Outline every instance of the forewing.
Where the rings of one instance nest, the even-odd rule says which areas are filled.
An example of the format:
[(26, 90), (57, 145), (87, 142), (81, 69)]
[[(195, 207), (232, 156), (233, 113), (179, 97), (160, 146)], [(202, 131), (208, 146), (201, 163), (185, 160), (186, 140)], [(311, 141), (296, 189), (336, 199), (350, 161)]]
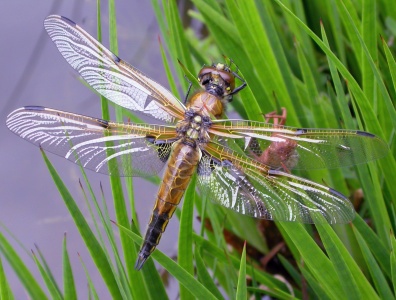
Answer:
[[(18, 109), (8, 115), (6, 123), (9, 129), (22, 138), (50, 152), (63, 157), (88, 169), (109, 175), (128, 176), (151, 176), (158, 173), (163, 167), (170, 153), (175, 131), (172, 127), (152, 125), (121, 124), (38, 106), (31, 106)], [(116, 163), (109, 164), (110, 160)]]
[(232, 150), (226, 149), (221, 145), (213, 143), (208, 143), (198, 167), (198, 181), (204, 195), (215, 202), (242, 214), (264, 219), (280, 221), (295, 221), (305, 223), (349, 223), (354, 217), (354, 210), (350, 201), (342, 194), (332, 189), (284, 172), (270, 169), (256, 161), (238, 154)]
[[(216, 136), (215, 140), (225, 140), (225, 138), (232, 148), (232, 144), (238, 144), (241, 149), (248, 155), (273, 168), (279, 168), (283, 166), (279, 161), (286, 165), (286, 169), (310, 169), (333, 168), (355, 165), (363, 163), (380, 158), (386, 155), (389, 150), (387, 144), (383, 140), (372, 134), (366, 132), (353, 130), (319, 129), (305, 129), (274, 125), (260, 122), (240, 120), (214, 120), (210, 132)], [(270, 149), (275, 149), (272, 153)], [(278, 157), (273, 153), (278, 153)]]
[(184, 105), (177, 100), (168, 90), (122, 60), (111, 52), (80, 27), (70, 20), (64, 17), (56, 15), (51, 15), (45, 19), (44, 24), (46, 30), (60, 52), (67, 61), (87, 82), (91, 86), (102, 95), (111, 101), (134, 112), (138, 115), (151, 117), (165, 122), (172, 123), (183, 118), (185, 109)]

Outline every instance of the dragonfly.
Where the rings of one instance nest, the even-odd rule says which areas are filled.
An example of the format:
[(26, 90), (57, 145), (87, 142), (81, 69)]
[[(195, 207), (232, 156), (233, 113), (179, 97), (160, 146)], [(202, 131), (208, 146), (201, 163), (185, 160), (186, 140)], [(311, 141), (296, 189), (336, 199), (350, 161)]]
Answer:
[(126, 122), (120, 123), (39, 106), (26, 106), (15, 110), (8, 115), (6, 123), (9, 129), (22, 138), (49, 152), (59, 155), (88, 169), (112, 176), (133, 176), (148, 177), (156, 175), (165, 169), (146, 234), (134, 267), (139, 271), (157, 246), (164, 231), (191, 180), (196, 172), (199, 192), (215, 203), (242, 214), (257, 218), (279, 221), (340, 224), (351, 222), (355, 215), (354, 208), (347, 197), (334, 189), (292, 174), (293, 169), (305, 169), (332, 168), (356, 165), (380, 158), (388, 153), (388, 146), (382, 139), (370, 133), (357, 130), (293, 128), (281, 124), (224, 118), (225, 110), (234, 95), (247, 86), (246, 81), (229, 65), (220, 63), (202, 67), (198, 74), (199, 90), (180, 101), (168, 90), (111, 52), (75, 23), (64, 16), (52, 15), (45, 19), (44, 26), (50, 37), (65, 59), (94, 90), (114, 103), (155, 124)]

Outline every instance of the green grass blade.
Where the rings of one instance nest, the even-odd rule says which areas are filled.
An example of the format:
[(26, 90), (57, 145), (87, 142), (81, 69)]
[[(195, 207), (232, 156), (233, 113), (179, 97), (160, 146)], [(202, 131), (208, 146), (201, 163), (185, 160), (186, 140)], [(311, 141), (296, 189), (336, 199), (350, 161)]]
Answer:
[(86, 266), (82, 260), (83, 259), (79, 256), (80, 261), (85, 273), (87, 279), (89, 290), (89, 299), (92, 299), (99, 300), (99, 298), (97, 292), (89, 274), (88, 270)]
[(67, 249), (67, 245), (66, 234), (64, 235), (63, 246), (63, 272), (64, 294), (64, 298), (74, 300), (72, 299), (77, 299), (77, 294), (72, 269), (69, 256)]
[(363, 296), (372, 299), (380, 299), (364, 275), (359, 267), (349, 254), (345, 247), (336, 235), (330, 225), (317, 225), (316, 227), (321, 237), (321, 239), (332, 262), (335, 269), (341, 285), (346, 295), (351, 299), (362, 299)]
[(393, 289), (395, 292), (396, 288), (396, 240), (394, 235), (391, 236), (392, 249), (390, 257), (391, 273), (391, 278), (393, 286)]
[[(255, 68), (258, 75), (255, 79), (257, 85), (261, 85), (261, 89), (265, 91), (266, 98), (269, 99), (274, 91), (278, 96), (287, 102), (289, 97), (286, 91), (277, 62), (264, 29), (260, 21), (260, 16), (258, 15), (258, 11), (253, 1), (234, 1), (228, 0), (226, 3), (233, 20), (235, 27), (238, 31), (238, 42), (244, 49), (251, 63)], [(265, 111), (270, 111), (274, 109), (274, 107), (268, 106), (260, 106)], [(262, 79), (259, 82), (258, 78)]]
[[(371, 79), (375, 79), (376, 83), (377, 83), (382, 95), (388, 110), (389, 116), (391, 119), (394, 127), (396, 127), (396, 112), (386, 88), (386, 87), (382, 79), (379, 71), (367, 46), (364, 41), (357, 28), (354, 24), (351, 19), (352, 19), (347, 9), (344, 5), (340, 7), (344, 9), (349, 21), (349, 26), (354, 30), (355, 34), (359, 41), (359, 46), (363, 49), (364, 58), (367, 62), (371, 70), (373, 75)], [(369, 46), (373, 47), (373, 44), (376, 45), (375, 38), (374, 41), (370, 40), (371, 44)], [(374, 93), (367, 95), (375, 98)], [(376, 54), (376, 51), (372, 50), (374, 55)], [(370, 9), (369, 7), (365, 9)], [(372, 23), (371, 26), (376, 27), (372, 25)]]
[[(374, 61), (378, 61), (378, 57), (377, 42), (378, 36), (376, 23), (377, 9), (376, 1), (366, 0), (362, 2), (362, 13), (361, 30), (362, 42), (367, 46), (367, 50), (370, 55)], [(361, 58), (362, 72), (362, 84), (363, 90), (368, 97), (368, 98), (377, 99), (376, 95), (375, 80), (373, 72), (371, 70), (370, 62), (366, 58), (364, 54)]]
[(51, 281), (48, 283), (47, 282), (47, 286), (50, 285), (51, 287), (51, 289), (55, 289), (56, 291), (51, 292), (60, 295), (62, 295), (61, 289), (59, 287), (50, 269), (46, 260), (41, 251), (37, 245), (34, 246), (36, 246), (36, 250), (40, 260), (40, 262), (38, 262), (36, 258), (36, 254), (34, 254), (34, 257), (36, 261), (36, 264), (40, 263), (40, 267), (42, 267), (47, 281)]
[[(194, 234), (194, 239), (197, 245), (205, 252), (205, 256), (210, 256), (216, 258), (217, 263), (231, 264), (235, 271), (240, 267), (240, 258), (233, 255), (227, 255), (224, 250), (207, 241), (200, 236)], [(289, 292), (285, 284), (267, 273), (258, 270), (248, 265), (246, 269), (246, 272), (249, 276), (254, 277), (256, 281), (264, 285), (271, 291), (276, 294), (278, 291), (285, 292)], [(226, 274), (227, 276), (231, 276), (231, 274)], [(284, 294), (279, 294), (280, 297)]]
[(165, 71), (170, 87), (170, 91), (175, 95), (179, 95), (179, 99), (181, 99), (175, 81), (175, 79), (170, 69), (170, 64), (169, 66), (168, 60), (166, 56), (165, 51), (162, 44), (161, 40), (159, 38), (159, 43), (161, 55), (162, 60)]
[(37, 266), (42, 277), (44, 282), (46, 285), (51, 296), (51, 299), (56, 299), (60, 300), (63, 299), (62, 295), (59, 290), (56, 283), (53, 278), (51, 274), (49, 274), (39, 261), (34, 253), (33, 254), (33, 258)]
[[(337, 97), (333, 103), (333, 107), (335, 107), (334, 112), (341, 112), (338, 114), (339, 120), (339, 127), (349, 128), (353, 128), (354, 124), (353, 123), (353, 119), (348, 105), (348, 101), (346, 96), (344, 90), (339, 74), (335, 65), (329, 58), (327, 60), (331, 74), (331, 77), (333, 82)], [(323, 24), (321, 24), (321, 32), (323, 40), (326, 46), (330, 49), (330, 47), (325, 30)]]
[(296, 42), (297, 54), (298, 59), (304, 83), (307, 93), (307, 97), (305, 101), (304, 100), (306, 109), (305, 114), (306, 116), (309, 112), (311, 115), (311, 117), (302, 122), (303, 126), (312, 128), (313, 127), (325, 128), (328, 127), (324, 114), (323, 110), (323, 105), (320, 105), (319, 100), (319, 94), (318, 90), (316, 86), (315, 77), (317, 77), (317, 74), (313, 74), (306, 58), (298, 42)]
[[(117, 176), (110, 176), (110, 181), (116, 215), (117, 221), (120, 224), (124, 226), (129, 226), (129, 219), (121, 181), (121, 178)], [(133, 244), (121, 231), (120, 236), (125, 262), (125, 267), (130, 278), (132, 277), (134, 272), (135, 272), (133, 268), (136, 257), (132, 255), (134, 248)], [(117, 31), (116, 24), (115, 8), (115, 4), (114, 0), (110, 0), (109, 3), (109, 23), (110, 45), (110, 50), (117, 55), (118, 53)], [(120, 107), (116, 106), (115, 108), (116, 114), (118, 117), (122, 115), (122, 111)], [(115, 162), (109, 161), (109, 167), (111, 168), (116, 165)], [(121, 121), (123, 120), (118, 118), (117, 121)], [(132, 282), (129, 283), (132, 285)]]
[[(155, 249), (151, 256), (154, 259), (160, 264), (187, 289), (195, 297), (199, 299), (216, 299), (214, 295), (210, 293), (208, 289), (197, 281), (192, 275), (182, 268), (175, 262), (157, 249)], [(140, 244), (142, 240), (140, 237), (127, 228), (120, 225), (117, 226), (136, 243)], [(146, 263), (150, 263), (150, 259)], [(144, 268), (147, 267), (145, 264)], [(144, 273), (144, 269), (142, 270)]]
[(382, 43), (386, 58), (389, 68), (390, 73), (392, 78), (393, 89), (396, 90), (396, 63), (391, 51), (385, 40), (382, 37)]
[(28, 269), (11, 245), (4, 236), (4, 235), (0, 233), (0, 251), (9, 263), (24, 287), (32, 299), (47, 299), (46, 295), (32, 274)]
[(339, 278), (334, 268), (334, 266), (308, 233), (301, 224), (295, 224), (284, 222), (278, 223), (278, 227), (283, 233), (282, 234), (290, 237), (295, 247), (301, 255), (301, 259), (308, 268), (317, 281), (322, 287), (327, 296), (334, 299), (338, 298), (339, 299), (345, 298), (345, 293), (342, 288)]
[[(110, 222), (110, 218), (105, 197), (104, 197), (102, 189), (102, 205), (103, 209), (101, 209), (90, 185), (83, 168), (80, 168), (90, 192), (91, 198), (96, 210), (96, 214), (94, 214), (91, 205), (86, 196), (85, 191), (81, 185), (86, 205), (90, 213), (91, 219), (95, 227), (97, 236), (105, 255), (110, 262), (113, 258), (117, 265), (117, 269), (111, 265), (114, 274), (118, 273), (115, 278), (119, 286), (122, 286), (124, 294), (131, 295), (131, 290), (128, 283), (128, 278), (125, 272), (117, 247), (116, 239), (114, 235), (112, 226)], [(137, 288), (133, 288), (133, 296), (147, 297), (147, 293), (146, 291), (140, 275), (135, 273), (131, 278), (137, 284)], [(102, 233), (104, 228), (107, 238), (106, 242)], [(111, 245), (111, 252), (107, 249), (107, 245)], [(96, 221), (99, 217), (100, 222)], [(137, 250), (133, 253), (137, 254)]]
[(114, 277), (113, 272), (105, 254), (101, 246), (94, 235), (83, 215), (61, 179), (43, 151), (42, 152), (44, 160), (57, 188), (61, 195), (63, 200), (73, 219), (86, 245), (88, 250), (91, 254), (92, 258), (101, 274), (104, 281), (109, 290), (110, 294), (114, 297), (121, 297), (121, 295), (116, 281)]
[(282, 266), (286, 269), (288, 274), (292, 277), (293, 280), (299, 288), (301, 288), (302, 280), (301, 274), (298, 271), (285, 257), (280, 254), (277, 255), (277, 256), (282, 264)]
[[(338, 299), (336, 298), (331, 298), (325, 290), (320, 283), (309, 271), (305, 266), (300, 266), (300, 268), (304, 282), (310, 287), (315, 295), (316, 295), (317, 299), (321, 299), (325, 300), (330, 299)], [(308, 293), (307, 289), (305, 289), (304, 291), (306, 295)]]
[(240, 262), (240, 266), (239, 273), (237, 289), (236, 295), (237, 299), (247, 299), (247, 293), (246, 274), (246, 242), (245, 242)]
[(387, 248), (388, 244), (383, 242), (379, 237), (373, 230), (373, 229), (369, 227), (365, 221), (358, 215), (353, 222), (353, 227), (354, 231), (358, 231), (360, 235), (364, 237), (366, 244), (369, 245), (371, 251), (376, 259), (380, 265), (383, 273), (390, 277), (391, 273), (389, 262), (389, 258), (390, 248)]
[[(194, 275), (193, 254), (192, 236), (193, 228), (193, 218), (195, 193), (195, 187), (196, 177), (194, 176), (187, 189), (185, 193), (183, 203), (183, 207), (180, 219), (180, 225), (178, 245), (178, 262), (180, 266), (186, 271), (193, 276)], [(192, 296), (188, 289), (186, 289), (181, 283), (180, 288), (180, 299), (187, 299), (192, 298)]]
[[(246, 112), (250, 119), (263, 121), (264, 119), (261, 113), (273, 110), (273, 109), (260, 108), (260, 103), (265, 101), (258, 102), (255, 98), (252, 92), (254, 90), (256, 95), (260, 95), (262, 99), (266, 93), (261, 84), (261, 83), (253, 73), (254, 67), (248, 59), (243, 60), (239, 59), (246, 56), (244, 49), (240, 47), (240, 41), (238, 38), (238, 33), (235, 28), (228, 19), (202, 0), (193, 0), (194, 3), (201, 13), (205, 20), (205, 23), (208, 27), (217, 43), (221, 53), (223, 53), (234, 60), (238, 66), (240, 71), (240, 75), (245, 79), (248, 85), (240, 94), (243, 95), (244, 103), (249, 105), (245, 105)], [(246, 73), (242, 72), (246, 69)]]
[(7, 277), (5, 273), (5, 271), (3, 267), (1, 256), (0, 257), (0, 299), (9, 300), (14, 299), (12, 292), (7, 281)]
[(208, 269), (204, 263), (200, 251), (201, 253), (201, 248), (199, 247), (195, 247), (195, 258), (197, 273), (198, 280), (218, 299), (224, 299), (223, 295), (222, 295), (214, 281), (212, 277), (208, 271)]
[(386, 279), (385, 274), (377, 263), (373, 255), (370, 250), (368, 245), (364, 239), (364, 237), (356, 230), (355, 234), (359, 244), (365, 260), (371, 275), (371, 278), (374, 283), (376, 289), (381, 299), (390, 299), (395, 298), (390, 288)]

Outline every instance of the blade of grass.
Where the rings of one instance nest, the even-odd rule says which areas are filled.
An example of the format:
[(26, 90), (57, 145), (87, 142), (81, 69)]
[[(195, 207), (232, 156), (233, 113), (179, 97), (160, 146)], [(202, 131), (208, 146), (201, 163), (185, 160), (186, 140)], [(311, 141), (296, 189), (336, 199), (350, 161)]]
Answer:
[(358, 231), (354, 231), (359, 244), (365, 260), (371, 275), (371, 278), (374, 283), (375, 287), (378, 292), (381, 299), (390, 299), (395, 298), (390, 288), (386, 279), (385, 274), (381, 269), (375, 259), (362, 235)]
[(362, 299), (363, 295), (371, 299), (379, 299), (379, 298), (375, 291), (348, 252), (333, 230), (330, 225), (325, 224), (323, 225), (317, 225), (316, 227), (321, 237), (321, 239), (332, 262), (342, 287), (346, 295), (351, 299)]
[(266, 92), (261, 85), (252, 71), (254, 68), (249, 59), (240, 60), (241, 57), (247, 57), (244, 49), (240, 47), (240, 41), (238, 37), (238, 33), (235, 28), (228, 19), (202, 0), (193, 0), (195, 5), (203, 15), (206, 24), (210, 30), (216, 41), (221, 53), (224, 53), (235, 61), (239, 68), (240, 74), (246, 81), (249, 85), (239, 94), (243, 95), (244, 102), (249, 104), (244, 106), (249, 119), (264, 121), (262, 114), (262, 110), (259, 103), (254, 97), (252, 91), (254, 90), (256, 95), (261, 95), (261, 102)]
[[(194, 296), (199, 299), (216, 299), (216, 297), (204, 286), (197, 281), (194, 277), (181, 267), (175, 262), (157, 249), (155, 249), (151, 256), (153, 258), (159, 263), (189, 291)], [(138, 236), (130, 230), (120, 225), (116, 225), (136, 243), (141, 243), (141, 237)], [(150, 260), (145, 263), (147, 264)], [(143, 267), (146, 268), (146, 265)]]
[[(367, 50), (370, 54), (374, 61), (378, 61), (377, 38), (378, 38), (377, 31), (376, 21), (377, 13), (377, 8), (376, 1), (366, 0), (362, 2), (362, 13), (361, 28), (362, 42), (367, 46)], [(366, 59), (366, 55), (362, 53), (361, 61), (362, 69), (362, 87), (367, 97), (372, 99), (376, 99), (375, 84), (375, 80), (373, 72), (370, 72), (371, 70), (370, 62)]]
[(358, 214), (353, 222), (353, 227), (352, 227), (354, 231), (358, 231), (360, 235), (364, 237), (366, 244), (369, 245), (371, 251), (381, 266), (382, 272), (386, 274), (390, 279), (391, 273), (391, 268), (390, 270), (389, 260), (390, 248), (388, 247), (388, 243), (384, 243), (374, 231), (367, 224)]
[(47, 299), (46, 295), (38, 283), (35, 278), (21, 259), (11, 245), (4, 236), (0, 232), (0, 251), (4, 256), (15, 272), (17, 276), (28, 293), (32, 299)]
[(46, 270), (39, 261), (36, 256), (34, 252), (32, 250), (33, 256), (33, 258), (45, 284), (51, 296), (51, 299), (56, 299), (60, 300), (64, 298), (63, 297), (58, 288), (56, 283), (53, 278), (51, 274), (48, 274)]
[(396, 289), (396, 240), (394, 235), (392, 234), (390, 238), (391, 240), (392, 248), (390, 258), (391, 279), (392, 280), (393, 288), (394, 292)]
[(201, 248), (199, 247), (195, 247), (195, 258), (197, 273), (198, 280), (218, 299), (224, 299), (223, 295), (221, 293), (215, 283), (211, 275), (209, 274), (208, 269), (204, 263), (200, 251), (201, 253)]
[(0, 257), (0, 299), (9, 300), (9, 299), (13, 299), (13, 296), (8, 284), (7, 279), (7, 275), (6, 277), (5, 271), (3, 267), (1, 256)]
[(318, 246), (301, 224), (294, 224), (286, 222), (279, 222), (277, 225), (281, 231), (283, 236), (289, 236), (290, 238), (285, 240), (289, 244), (291, 240), (294, 246), (299, 252), (304, 263), (309, 269), (313, 276), (322, 287), (327, 296), (334, 299), (341, 299), (345, 297), (345, 294), (333, 265), (328, 258)]
[[(357, 105), (359, 106), (360, 111), (364, 112), (364, 123), (369, 130), (383, 137), (384, 135), (377, 118), (370, 103), (358, 84), (354, 77), (350, 74), (346, 68), (331, 51), (320, 39), (287, 8), (278, 0), (274, 0), (283, 10), (294, 18), (297, 22), (310, 36), (320, 48), (324, 51), (328, 58), (332, 61), (339, 71), (348, 81), (348, 86), (355, 99), (358, 99)], [(396, 163), (394, 158), (389, 155), (380, 160), (381, 168), (388, 186), (392, 186), (390, 179), (395, 177)], [(396, 199), (396, 189), (390, 190), (392, 195), (392, 199)], [(383, 221), (388, 225), (380, 228), (383, 229), (390, 228), (390, 224), (387, 219)], [(394, 109), (390, 107), (391, 111), (389, 112), (392, 116), (394, 113)], [(383, 238), (385, 238), (385, 232), (382, 231)], [(376, 72), (375, 65), (372, 71)], [(381, 87), (380, 80), (377, 80), (377, 81)], [(370, 57), (368, 53), (365, 57)], [(394, 119), (396, 123), (396, 115)], [(370, 62), (371, 65), (372, 60)]]
[(99, 298), (97, 292), (93, 283), (90, 276), (86, 266), (82, 260), (81, 256), (79, 254), (79, 257), (80, 261), (85, 273), (87, 279), (89, 290), (89, 299), (92, 299), (99, 300)]
[(120, 291), (119, 289), (110, 265), (102, 248), (93, 233), (83, 215), (61, 179), (43, 151), (42, 152), (43, 158), (58, 190), (60, 193), (64, 202), (72, 217), (90, 253), (93, 260), (102, 276), (102, 277), (108, 288), (110, 293), (114, 297), (121, 297)]
[[(127, 211), (126, 202), (124, 197), (122, 185), (120, 177), (116, 176), (110, 176), (110, 181), (116, 215), (118, 223), (128, 227), (129, 223), (129, 219)], [(125, 267), (129, 276), (130, 280), (135, 272), (133, 268), (136, 257), (132, 257), (133, 250), (134, 244), (122, 233), (120, 233), (120, 237), (125, 261)], [(110, 45), (110, 50), (118, 56), (117, 30), (116, 26), (115, 5), (114, 0), (110, 0), (109, 3), (109, 23)], [(115, 108), (116, 116), (121, 116), (122, 114), (121, 110), (117, 105)], [(109, 167), (114, 170), (116, 163), (110, 160)], [(131, 280), (129, 284), (132, 285)], [(123, 121), (118, 119), (117, 121)]]
[[(240, 266), (240, 258), (233, 255), (227, 256), (222, 249), (207, 241), (199, 235), (194, 235), (194, 239), (198, 247), (201, 247), (203, 252), (204, 250), (207, 254), (207, 256), (215, 257), (218, 261), (218, 263), (224, 263), (228, 265), (231, 263), (234, 269), (237, 270)], [(267, 273), (253, 268), (253, 267), (248, 265), (246, 269), (246, 273), (250, 276), (254, 276), (256, 281), (264, 285), (275, 294), (277, 291), (281, 291), (284, 293), (288, 293), (289, 291), (285, 284)], [(231, 275), (227, 274), (229, 276)]]
[[(38, 256), (39, 256), (40, 262), (39, 262), (41, 267), (43, 268), (43, 272), (45, 272), (45, 275), (47, 279), (47, 281), (50, 281), (51, 289), (55, 289), (57, 290), (53, 292), (61, 295), (62, 295), (61, 289), (59, 287), (52, 273), (44, 256), (41, 251), (37, 245), (35, 245)], [(34, 254), (34, 258), (36, 259), (36, 254)], [(37, 261), (36, 264), (38, 263)]]
[(308, 269), (303, 266), (300, 265), (300, 269), (302, 274), (302, 280), (304, 280), (305, 284), (305, 288), (303, 291), (303, 295), (307, 296), (308, 294), (307, 285), (309, 286), (317, 297), (317, 299), (338, 299), (336, 298), (331, 298), (324, 289), (316, 278), (310, 273)]
[(246, 274), (246, 242), (245, 242), (240, 262), (239, 276), (238, 279), (237, 291), (236, 293), (237, 299), (247, 299), (247, 293)]
[(67, 248), (67, 243), (66, 234), (64, 235), (63, 246), (63, 276), (64, 298), (67, 299), (74, 300), (72, 299), (77, 299), (77, 294), (74, 280), (73, 275), (73, 273)]
[(394, 91), (396, 90), (396, 63), (394, 57), (391, 52), (388, 45), (387, 44), (384, 39), (384, 38), (381, 37), (381, 39), (383, 47), (388, 65), (390, 73), (392, 78), (392, 82)]
[[(247, 55), (257, 74), (254, 78), (256, 85), (261, 85), (261, 89), (265, 91), (265, 94), (256, 95), (256, 99), (265, 98), (270, 99), (274, 92), (284, 102), (286, 106), (290, 106), (291, 101), (285, 85), (276, 59), (270, 44), (260, 21), (260, 17), (254, 2), (249, 0), (236, 2), (229, 0), (226, 3), (236, 28), (238, 30), (239, 44), (244, 48)], [(270, 101), (259, 101), (258, 104), (262, 112), (272, 111), (274, 108)], [(291, 117), (292, 122), (296, 121), (293, 116), (292, 112)], [(250, 80), (248, 84), (253, 84)]]
[(282, 265), (287, 271), (287, 272), (291, 277), (298, 287), (301, 288), (302, 284), (302, 277), (300, 273), (298, 271), (285, 257), (280, 254), (277, 255), (277, 256), (280, 261)]
[[(180, 227), (178, 245), (178, 262), (180, 266), (187, 272), (193, 276), (194, 275), (193, 254), (192, 236), (193, 226), (193, 217), (195, 192), (195, 188), (196, 176), (193, 177), (185, 193), (184, 198), (183, 207), (180, 219)], [(185, 299), (192, 298), (192, 296), (188, 289), (185, 288), (184, 285), (180, 284), (180, 298)]]

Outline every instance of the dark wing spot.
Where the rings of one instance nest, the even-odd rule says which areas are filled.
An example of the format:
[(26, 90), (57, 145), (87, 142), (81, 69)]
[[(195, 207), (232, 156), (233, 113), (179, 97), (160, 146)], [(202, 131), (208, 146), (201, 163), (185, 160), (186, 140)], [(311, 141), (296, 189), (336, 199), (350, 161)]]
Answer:
[(347, 197), (340, 192), (338, 192), (338, 191), (331, 188), (328, 189), (330, 190), (328, 190), (330, 194), (337, 196), (339, 198), (345, 199), (345, 200), (349, 201)]
[(297, 129), (295, 134), (298, 135), (306, 134), (307, 133), (307, 129), (301, 128), (299, 129)]
[(96, 120), (99, 124), (101, 126), (106, 129), (107, 129), (109, 125), (108, 122), (108, 121), (101, 119), (96, 119)]
[(373, 134), (363, 131), (357, 131), (356, 133), (359, 135), (368, 137), (373, 138), (377, 137)]
[(59, 17), (64, 21), (68, 23), (72, 26), (77, 26), (77, 24), (71, 20), (66, 17), (62, 16)]
[(45, 109), (45, 107), (39, 106), (25, 106), (23, 107), (25, 110), (40, 111), (44, 111)]

